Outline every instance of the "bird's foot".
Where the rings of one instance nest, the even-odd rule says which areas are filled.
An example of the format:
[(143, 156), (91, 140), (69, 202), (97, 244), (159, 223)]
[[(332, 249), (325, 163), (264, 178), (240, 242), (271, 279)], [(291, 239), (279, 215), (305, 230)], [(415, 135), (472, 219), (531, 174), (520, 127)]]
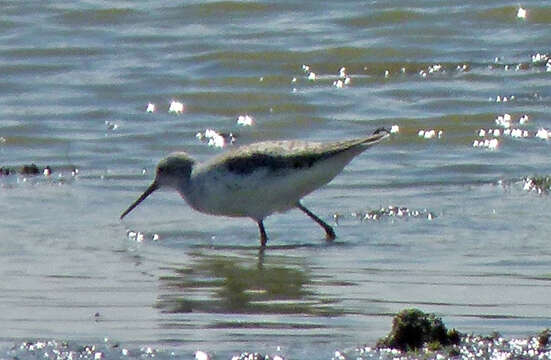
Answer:
[(335, 240), (336, 239), (336, 235), (333, 229), (329, 227), (330, 228), (325, 229), (326, 231), (326, 240), (327, 242), (331, 242)]

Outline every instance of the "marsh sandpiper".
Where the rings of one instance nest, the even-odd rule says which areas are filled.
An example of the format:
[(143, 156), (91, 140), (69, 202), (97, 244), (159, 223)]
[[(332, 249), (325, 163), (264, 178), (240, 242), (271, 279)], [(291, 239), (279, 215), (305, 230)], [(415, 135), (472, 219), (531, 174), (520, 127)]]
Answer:
[(296, 140), (260, 142), (238, 147), (201, 164), (197, 163), (186, 153), (174, 153), (163, 159), (158, 164), (154, 181), (137, 200), (124, 211), (119, 218), (123, 218), (154, 191), (162, 187), (174, 188), (193, 209), (208, 214), (235, 217), (249, 217), (258, 224), (261, 247), (265, 247), (268, 239), (263, 222), (266, 217), (276, 212), (283, 212), (297, 207), (324, 229), (328, 242), (335, 239), (334, 229), (300, 203), (303, 197), (326, 184), (336, 177), (353, 158), (390, 135), (389, 131), (383, 128), (375, 131), (372, 135), (361, 138), (325, 143), (300, 141)]

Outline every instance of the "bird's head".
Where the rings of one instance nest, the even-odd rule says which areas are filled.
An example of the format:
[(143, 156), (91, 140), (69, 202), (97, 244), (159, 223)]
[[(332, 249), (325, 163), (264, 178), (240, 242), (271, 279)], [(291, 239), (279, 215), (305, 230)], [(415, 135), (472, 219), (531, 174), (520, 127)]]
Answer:
[(189, 180), (194, 163), (194, 161), (188, 154), (181, 152), (183, 153), (174, 153), (163, 159), (158, 164), (156, 170), (156, 176), (153, 183), (156, 183), (158, 187), (163, 187), (165, 186), (175, 188), (179, 188)]
[(174, 153), (161, 160), (157, 166), (155, 179), (140, 197), (121, 214), (120, 219), (124, 218), (129, 213), (152, 193), (162, 187), (171, 187), (177, 189), (179, 189), (184, 186), (189, 180), (194, 163), (194, 160), (185, 153)]

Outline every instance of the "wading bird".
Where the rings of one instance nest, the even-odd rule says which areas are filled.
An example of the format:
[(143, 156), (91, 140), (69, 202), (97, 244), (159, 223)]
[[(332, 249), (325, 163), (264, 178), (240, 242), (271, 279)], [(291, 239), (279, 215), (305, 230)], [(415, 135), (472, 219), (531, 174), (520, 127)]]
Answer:
[(154, 181), (138, 199), (123, 212), (119, 218), (123, 218), (154, 191), (162, 187), (174, 188), (194, 210), (209, 214), (236, 217), (249, 217), (258, 224), (261, 247), (265, 247), (268, 239), (263, 222), (266, 217), (276, 212), (283, 212), (297, 207), (324, 229), (328, 242), (336, 238), (333, 228), (300, 203), (303, 197), (331, 181), (356, 156), (388, 136), (389, 132), (382, 127), (369, 136), (348, 140), (324, 143), (300, 141), (266, 141), (239, 147), (215, 157), (204, 163), (197, 163), (186, 153), (174, 153), (163, 159), (158, 164)]

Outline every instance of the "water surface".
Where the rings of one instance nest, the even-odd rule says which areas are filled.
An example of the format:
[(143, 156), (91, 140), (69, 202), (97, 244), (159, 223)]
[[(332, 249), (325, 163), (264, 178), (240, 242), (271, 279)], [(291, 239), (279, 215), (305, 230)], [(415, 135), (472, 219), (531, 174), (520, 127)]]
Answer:
[[(524, 190), (523, 177), (551, 174), (548, 141), (535, 136), (538, 130), (551, 128), (548, 106), (551, 96), (547, 60), (536, 54), (548, 55), (551, 8), (538, 1), (523, 2), (528, 17), (517, 18), (519, 3), (498, 1), (449, 3), (438, 1), (338, 1), (328, 4), (262, 1), (156, 2), (56, 2), (6, 1), (0, 19), (0, 165), (16, 168), (29, 163), (53, 168), (50, 176), (9, 175), (0, 178), (0, 272), (3, 278), (0, 299), (0, 342), (5, 346), (33, 339), (57, 339), (81, 344), (102, 342), (104, 337), (130, 348), (149, 346), (170, 350), (189, 358), (198, 348), (224, 359), (248, 350), (297, 358), (330, 358), (335, 350), (373, 343), (390, 329), (393, 314), (408, 306), (439, 314), (447, 325), (465, 332), (486, 334), (496, 330), (507, 336), (525, 336), (550, 326), (550, 197)], [(251, 220), (218, 218), (193, 212), (174, 192), (156, 192), (122, 222), (118, 215), (142, 192), (153, 178), (155, 164), (170, 152), (185, 150), (200, 161), (225, 151), (200, 141), (195, 134), (210, 129), (235, 135), (236, 145), (271, 139), (333, 140), (368, 134), (378, 127), (400, 126), (391, 139), (359, 156), (329, 185), (307, 197), (303, 203), (329, 223), (338, 214), (337, 241), (328, 246), (319, 227), (297, 210), (266, 219), (270, 248), (259, 257), (257, 227)], [(527, 132), (527, 137), (506, 135), (495, 119), (508, 113), (514, 128)], [(388, 206), (408, 208), (413, 216), (389, 216)], [(473, 146), (474, 140), (498, 139), (496, 148)], [(172, 100), (184, 103), (183, 114), (168, 113)], [(254, 126), (237, 125), (239, 115), (253, 116)], [(351, 82), (340, 87), (337, 83), (342, 66)], [(479, 136), (480, 130), (500, 129), (500, 136)], [(433, 129), (442, 135), (427, 139), (417, 134)], [(376, 220), (363, 218), (369, 211), (383, 214)], [(150, 102), (157, 106), (153, 113), (145, 111)]]

